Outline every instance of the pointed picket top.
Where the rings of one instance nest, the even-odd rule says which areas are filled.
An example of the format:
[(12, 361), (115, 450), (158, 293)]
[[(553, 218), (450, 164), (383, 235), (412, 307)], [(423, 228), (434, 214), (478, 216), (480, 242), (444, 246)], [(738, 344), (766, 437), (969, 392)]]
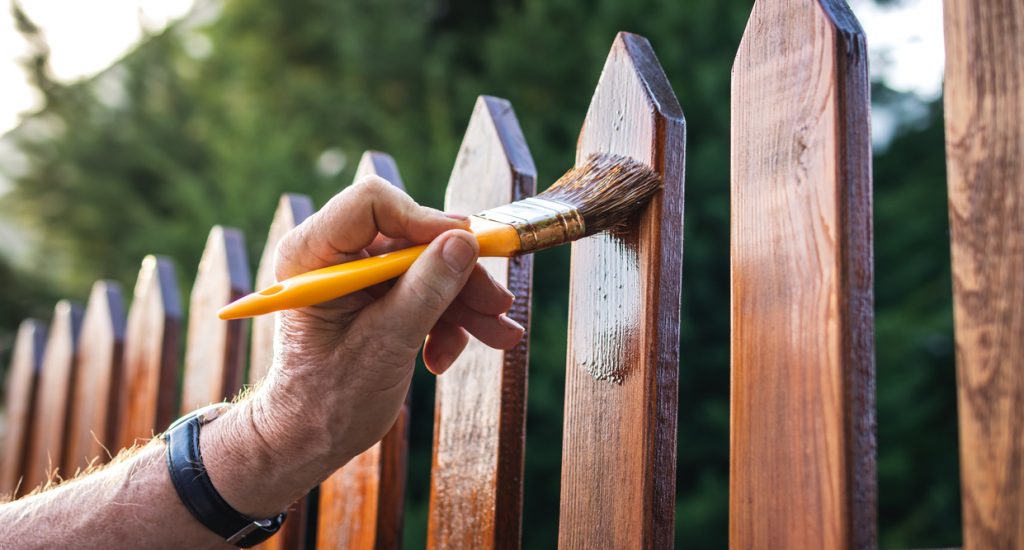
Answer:
[(69, 399), (76, 380), (75, 361), (82, 316), (81, 307), (77, 304), (63, 299), (55, 307), (43, 356), (37, 397), (34, 410), (36, 418), (35, 435), (26, 475), (26, 488), (34, 488), (50, 480), (53, 473), (66, 478), (70, 473), (61, 468), (65, 450), (65, 441), (70, 413)]
[(47, 332), (46, 324), (34, 319), (26, 319), (19, 326), (12, 354), (12, 359), (6, 384), (5, 415), (6, 432), (3, 443), (0, 467), (0, 498), (7, 496), (13, 497), (27, 492), (23, 479), (34, 433), (35, 415), (34, 410), (37, 397), (38, 384)]
[(218, 318), (217, 311), (225, 305), (251, 292), (252, 285), (243, 235), (239, 230), (215, 225), (209, 235), (191, 293), (185, 359), (181, 412), (185, 413), (206, 405), (233, 397), (240, 388), (244, 372), (246, 319), (223, 321)]
[[(312, 200), (306, 195), (288, 193), (281, 196), (272, 221), (257, 271), (254, 288), (258, 290), (273, 285), (276, 281), (274, 269), (274, 260), (277, 244), (286, 233), (301, 223), (314, 212)], [(252, 339), (250, 355), (249, 384), (256, 384), (266, 375), (273, 361), (273, 339), (276, 314), (258, 316), (252, 320)]]
[(869, 86), (867, 55), (863, 32), (844, 0), (777, 0), (755, 3), (733, 65), (731, 109), (731, 259), (732, 315), (730, 473), (730, 544), (736, 548), (769, 546), (784, 548), (866, 548), (876, 546), (873, 327)]
[(389, 154), (377, 151), (366, 151), (362, 156), (356, 170), (355, 177), (357, 181), (362, 177), (370, 175), (375, 175), (383, 178), (399, 189), (405, 190), (401, 177), (394, 159)]
[(88, 466), (96, 459), (105, 463), (109, 454), (117, 451), (116, 430), (120, 404), (120, 387), (123, 375), (123, 349), (125, 333), (125, 314), (121, 287), (116, 282), (101, 280), (93, 284), (83, 319), (76, 368), (77, 375), (71, 403), (72, 410), (67, 439), (67, 448), (63, 470), (70, 473)]
[(572, 250), (559, 539), (559, 547), (576, 548), (611, 547), (669, 547), (673, 545), (680, 290), (681, 285), (683, 177), (685, 150), (685, 124), (681, 108), (647, 39), (620, 32), (613, 44), (591, 102), (577, 145), (577, 166), (593, 153), (610, 153), (631, 157), (652, 167), (663, 176), (663, 190), (614, 234), (605, 233), (573, 243)]
[[(317, 536), (317, 548), (326, 549), (342, 548), (355, 550), (396, 549), (401, 548), (401, 530), (403, 517), (408, 437), (409, 396), (393, 426), (381, 441), (356, 457), (320, 485)], [(368, 175), (380, 176), (399, 188), (405, 189), (395, 162), (389, 154), (375, 151), (368, 151), (363, 154), (355, 174), (355, 180)]]
[[(463, 353), (437, 382), (434, 446), (427, 548), (518, 548), (521, 535), (522, 482), (524, 449), (528, 335), (515, 348), (506, 351), (492, 349), (472, 338)], [(469, 215), (531, 196), (536, 192), (536, 169), (510, 102), (500, 98), (481, 96), (477, 101), (462, 142), (446, 192), (445, 210)], [(483, 258), (479, 262), (496, 281), (508, 287), (517, 298), (507, 315), (528, 329), (533, 256), (527, 255), (514, 258)]]
[[(173, 265), (168, 258), (150, 255), (143, 260), (134, 291), (134, 297), (128, 314), (125, 335), (123, 380), (120, 391), (117, 447), (129, 447), (166, 428), (177, 415), (179, 352), (182, 316), (182, 309)], [(112, 455), (118, 451), (112, 448)]]

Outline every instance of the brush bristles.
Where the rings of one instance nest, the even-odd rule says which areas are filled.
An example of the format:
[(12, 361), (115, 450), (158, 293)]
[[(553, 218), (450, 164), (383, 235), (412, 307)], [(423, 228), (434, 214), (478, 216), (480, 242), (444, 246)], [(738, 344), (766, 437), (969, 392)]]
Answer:
[(632, 213), (643, 207), (662, 185), (661, 177), (651, 168), (631, 158), (608, 154), (597, 154), (589, 156), (584, 164), (566, 173), (548, 189), (537, 197), (572, 205), (579, 211), (585, 221), (585, 237), (607, 229), (623, 221)]

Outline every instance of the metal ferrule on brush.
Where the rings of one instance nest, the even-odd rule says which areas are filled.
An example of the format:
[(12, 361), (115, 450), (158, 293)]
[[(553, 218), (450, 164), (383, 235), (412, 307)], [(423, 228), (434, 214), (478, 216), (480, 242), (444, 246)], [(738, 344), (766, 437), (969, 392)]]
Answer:
[(474, 216), (487, 220), (511, 226), (518, 232), (521, 243), (520, 253), (529, 253), (563, 244), (581, 238), (585, 233), (585, 224), (582, 216), (576, 208), (568, 204), (536, 197), (525, 199), (478, 213)]

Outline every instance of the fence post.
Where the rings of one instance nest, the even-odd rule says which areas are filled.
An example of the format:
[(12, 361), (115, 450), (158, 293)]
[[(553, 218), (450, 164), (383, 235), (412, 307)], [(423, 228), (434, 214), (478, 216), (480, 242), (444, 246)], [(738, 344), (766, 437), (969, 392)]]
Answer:
[(87, 467), (96, 459), (105, 463), (107, 452), (117, 452), (116, 431), (123, 366), (122, 358), (125, 326), (124, 308), (120, 286), (112, 281), (97, 281), (93, 286), (83, 319), (76, 364), (76, 384), (72, 390), (71, 415), (67, 438), (67, 451), (63, 468), (69, 474)]
[(63, 299), (56, 306), (43, 356), (37, 396), (34, 411), (35, 417), (35, 434), (26, 473), (26, 487), (28, 491), (48, 482), (54, 473), (63, 477), (69, 473), (61, 467), (64, 462), (65, 443), (70, 414), (69, 399), (75, 383), (75, 360), (82, 313), (79, 305)]
[(2, 470), (0, 470), (0, 497), (5, 496), (15, 497), (26, 492), (26, 487), (24, 481), (28, 458), (35, 430), (35, 405), (38, 393), (38, 382), (47, 332), (45, 324), (35, 319), (26, 319), (19, 327), (13, 350), (11, 366), (8, 374), (5, 404), (6, 430), (2, 455)]
[(632, 157), (655, 168), (663, 177), (664, 189), (620, 231), (596, 235), (572, 244), (559, 546), (563, 548), (669, 548), (673, 546), (680, 297), (682, 258), (683, 182), (685, 150), (685, 124), (681, 108), (647, 39), (620, 32), (613, 44), (589, 108), (577, 146), (577, 165), (594, 153), (611, 153)]
[(958, 403), (964, 548), (1024, 548), (1024, 316), (1024, 100), (1024, 7), (1019, 0), (945, 0), (946, 65), (945, 119), (958, 380)]
[[(516, 347), (508, 351), (494, 350), (471, 338), (464, 352), (436, 382), (435, 427), (427, 548), (435, 549), (456, 548), (516, 548), (520, 547), (528, 345), (528, 334)], [(477, 99), (446, 191), (445, 210), (469, 215), (536, 194), (536, 169), (509, 101), (483, 95)], [(496, 281), (506, 286), (516, 297), (508, 316), (528, 329), (532, 278), (532, 255), (511, 258), (483, 258), (479, 262)]]
[[(396, 550), (401, 547), (401, 539), (408, 444), (409, 393), (393, 426), (380, 442), (356, 457), (322, 483), (320, 487), (318, 517), (317, 548), (355, 550)], [(378, 175), (400, 188), (405, 189), (393, 158), (382, 152), (368, 151), (363, 154), (355, 174), (356, 180), (367, 175)]]
[(181, 405), (181, 412), (186, 413), (203, 406), (233, 397), (241, 387), (245, 362), (245, 342), (247, 319), (224, 321), (217, 318), (217, 311), (223, 306), (251, 292), (252, 285), (243, 235), (239, 230), (215, 225), (211, 230), (200, 262), (197, 275), (191, 292)]
[(118, 447), (131, 447), (139, 439), (151, 438), (156, 430), (164, 430), (175, 417), (178, 388), (180, 329), (182, 314), (174, 267), (166, 257), (148, 256), (143, 260), (134, 291), (134, 298), (128, 313), (124, 349), (124, 375), (121, 387)]
[(732, 97), (731, 251), (732, 291), (732, 391), (730, 477), (730, 545), (734, 548), (873, 548), (876, 544), (876, 511), (870, 134), (869, 129), (869, 85), (865, 39), (858, 23), (843, 0), (763, 0), (756, 2), (733, 66)]
[[(263, 289), (275, 283), (274, 259), (278, 243), (285, 234), (312, 214), (314, 210), (312, 202), (308, 196), (297, 194), (283, 194), (280, 199), (268, 235), (256, 274), (255, 289)], [(277, 314), (259, 316), (252, 319), (252, 333), (248, 379), (249, 385), (257, 385), (266, 375), (273, 364), (273, 341)], [(306, 537), (307, 512), (305, 497), (294, 504), (288, 511), (288, 519), (277, 534), (258, 546), (261, 550), (297, 550), (303, 547)]]

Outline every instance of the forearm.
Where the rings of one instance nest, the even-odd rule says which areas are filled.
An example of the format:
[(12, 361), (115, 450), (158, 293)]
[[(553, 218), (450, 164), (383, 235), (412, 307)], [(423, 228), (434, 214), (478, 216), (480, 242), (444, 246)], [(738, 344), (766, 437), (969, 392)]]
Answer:
[[(125, 546), (152, 548), (229, 548), (222, 539), (197, 521), (181, 503), (168, 474), (165, 444), (156, 439), (129, 456), (121, 457), (99, 471), (79, 477), (50, 490), (0, 505), (0, 525), (4, 525), (3, 542), (19, 548), (108, 548)], [(266, 387), (249, 399), (240, 402), (201, 430), (200, 447), (211, 481), (227, 502), (240, 512), (254, 518), (270, 517), (281, 512), (347, 459), (328, 447), (311, 442), (301, 445), (291, 439), (301, 437), (300, 431), (289, 427), (297, 421), (292, 418), (293, 411), (275, 405), (275, 400), (287, 398), (287, 388), (277, 388), (284, 395), (277, 397)]]
[(78, 478), (55, 488), (0, 506), (0, 521), (6, 533), (4, 542), (18, 548), (119, 548), (129, 542), (140, 547), (213, 547), (217, 542), (217, 537), (204, 529), (195, 529), (196, 522), (180, 502), (168, 476), (163, 442), (152, 442), (131, 456), (108, 466), (100, 471)]

